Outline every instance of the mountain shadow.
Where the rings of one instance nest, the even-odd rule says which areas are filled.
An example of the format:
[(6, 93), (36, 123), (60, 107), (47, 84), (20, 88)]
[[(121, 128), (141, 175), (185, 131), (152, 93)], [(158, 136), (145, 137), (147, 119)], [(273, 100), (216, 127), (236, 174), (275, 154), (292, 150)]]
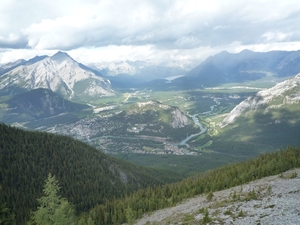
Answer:
[(91, 108), (87, 105), (85, 105), (71, 102), (65, 99), (58, 94), (51, 91), (52, 90), (46, 89), (41, 88), (33, 90), (20, 94), (14, 96), (5, 102), (8, 105), (8, 109), (3, 118), (2, 121), (9, 123), (16, 122), (25, 122), (56, 116), (63, 114), (79, 112)]

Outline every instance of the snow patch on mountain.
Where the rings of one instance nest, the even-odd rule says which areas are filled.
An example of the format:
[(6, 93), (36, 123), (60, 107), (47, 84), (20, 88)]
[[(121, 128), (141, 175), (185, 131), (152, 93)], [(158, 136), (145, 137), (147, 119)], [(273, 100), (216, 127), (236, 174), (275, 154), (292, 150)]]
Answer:
[(184, 67), (179, 63), (176, 64), (171, 62), (167, 63), (158, 63), (146, 61), (114, 61), (112, 62), (105, 62), (93, 63), (89, 64), (90, 67), (100, 72), (105, 75), (110, 76), (116, 76), (120, 75), (133, 76), (147, 80), (161, 79), (173, 76), (177, 76), (182, 75), (186, 73), (190, 67)]
[(138, 71), (139, 70), (126, 62), (121, 62), (117, 61), (115, 62), (104, 62), (91, 64), (91, 67), (96, 69), (100, 71), (105, 71), (107, 76), (117, 76), (118, 74), (122, 74), (133, 75), (137, 74)]
[[(285, 104), (294, 104), (300, 102), (300, 91), (291, 91), (295, 88), (300, 88), (300, 73), (294, 77), (286, 80), (277, 84), (273, 87), (265, 90), (260, 91), (253, 96), (249, 97), (234, 108), (221, 123), (219, 126), (224, 127), (229, 124), (234, 122), (236, 118), (237, 118), (243, 113), (247, 111), (252, 111), (257, 109), (262, 106), (267, 106), (265, 110), (267, 111), (275, 107), (280, 107)], [(283, 100), (277, 104), (273, 104), (267, 105), (272, 102), (275, 98), (279, 98)]]

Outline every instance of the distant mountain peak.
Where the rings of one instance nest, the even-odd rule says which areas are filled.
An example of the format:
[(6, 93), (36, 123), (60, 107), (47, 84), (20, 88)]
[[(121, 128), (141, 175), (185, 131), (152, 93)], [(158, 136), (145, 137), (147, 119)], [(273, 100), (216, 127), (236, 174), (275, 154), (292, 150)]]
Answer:
[(22, 64), (26, 62), (24, 59), (19, 59), (13, 62), (10, 62), (6, 64), (2, 65), (1, 66), (0, 68), (5, 69), (13, 68), (14, 67)]
[(52, 60), (59, 61), (70, 60), (75, 61), (74, 59), (69, 56), (66, 52), (58, 51), (58, 52), (54, 54), (54, 55), (50, 57)]
[(245, 49), (240, 52), (241, 53), (252, 53), (254, 52), (248, 49)]
[(232, 54), (225, 50), (223, 51), (222, 51), (219, 53), (217, 54), (224, 55)]
[(106, 96), (110, 96), (115, 94), (111, 87), (110, 81), (101, 76), (97, 76), (92, 70), (87, 67), (83, 66), (70, 57), (67, 53), (59, 51), (51, 57), (40, 56), (34, 58), (25, 63), (20, 67), (18, 66), (0, 76), (0, 92), (11, 95), (27, 90), (31, 90), (39, 88), (46, 88), (58, 93), (65, 97), (70, 99), (76, 96), (80, 98)]
[(245, 49), (238, 53), (230, 53), (223, 51), (213, 56), (208, 57), (207, 59), (186, 74), (186, 76), (179, 79), (179, 84), (184, 83), (187, 85), (194, 87), (217, 86), (224, 83), (238, 83), (248, 81), (258, 80), (264, 77), (271, 75), (277, 77), (285, 77), (292, 76), (300, 72), (300, 55), (299, 51), (279, 51), (259, 52), (255, 52), (248, 49)]

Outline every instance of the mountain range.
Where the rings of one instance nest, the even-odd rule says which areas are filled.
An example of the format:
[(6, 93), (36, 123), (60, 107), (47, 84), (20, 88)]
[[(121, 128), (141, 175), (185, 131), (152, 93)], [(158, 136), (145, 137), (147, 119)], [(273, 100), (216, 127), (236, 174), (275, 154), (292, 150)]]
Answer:
[[(25, 126), (32, 121), (47, 120), (47, 123), (37, 123), (30, 128), (40, 128), (49, 132), (30, 132), (0, 124), (1, 183), (0, 201), (6, 202), (21, 224), (25, 224), (29, 216), (29, 211), (37, 207), (36, 198), (42, 195), (41, 191), (44, 179), (50, 172), (57, 177), (62, 187), (60, 194), (74, 205), (78, 213), (86, 212), (95, 207), (89, 216), (97, 221), (118, 221), (121, 225), (132, 217), (137, 218), (164, 205), (174, 205), (190, 196), (242, 184), (266, 175), (278, 173), (299, 165), (299, 148), (292, 154), (293, 150), (260, 156), (256, 161), (250, 160), (244, 164), (224, 167), (203, 177), (207, 180), (187, 179), (177, 185), (165, 185), (160, 190), (160, 185), (178, 180), (183, 177), (174, 172), (138, 166), (112, 157), (103, 153), (99, 150), (114, 149), (114, 154), (125, 153), (126, 159), (138, 152), (147, 157), (155, 152), (166, 158), (173, 153), (185, 153), (185, 145), (177, 146), (176, 143), (189, 136), (187, 147), (194, 152), (198, 167), (205, 163), (213, 165), (220, 158), (227, 157), (231, 160), (253, 156), (287, 146), (300, 144), (299, 138), (300, 120), (300, 74), (294, 75), (300, 72), (300, 51), (290, 52), (277, 51), (260, 53), (245, 50), (237, 54), (223, 52), (209, 58), (182, 77), (168, 82), (164, 79), (147, 83), (149, 89), (142, 93), (141, 89), (121, 94), (115, 90), (114, 84), (130, 86), (129, 75), (133, 77), (134, 68), (124, 67), (128, 74), (113, 76), (109, 72), (105, 75), (77, 62), (65, 53), (59, 52), (52, 56), (38, 56), (27, 61), (21, 60), (1, 66), (0, 71), (0, 121), (7, 123), (20, 123)], [(258, 80), (262, 78), (280, 78), (287, 79), (271, 88), (260, 91), (246, 99), (227, 103), (229, 96), (241, 98), (235, 94), (216, 93), (213, 89), (179, 92), (160, 92), (155, 95), (150, 95), (153, 89), (174, 87), (187, 89), (200, 88), (234, 82), (241, 83), (250, 80)], [(50, 134), (50, 132), (72, 136), (74, 133), (86, 138), (89, 143), (97, 145), (98, 149), (69, 137)], [(168, 166), (178, 173), (180, 165), (174, 159)], [(150, 100), (154, 96), (164, 95), (164, 101)], [(119, 95), (99, 101), (99, 97)], [(139, 190), (136, 195), (128, 195), (139, 188), (148, 188)], [(125, 196), (125, 200), (117, 202), (116, 197)], [(200, 123), (205, 127), (204, 132), (199, 132)], [(211, 107), (209, 113), (200, 113), (205, 109)], [(107, 113), (101, 114), (99, 109), (107, 109)], [(190, 118), (188, 113), (191, 108), (194, 112)], [(109, 82), (109, 76), (113, 77), (114, 82)], [(232, 108), (227, 106), (234, 102)]]
[(29, 65), (39, 61), (42, 60), (48, 56), (43, 55), (45, 56), (36, 56), (33, 58), (27, 61), (23, 59), (20, 59), (14, 62), (12, 62), (5, 64), (1, 66), (0, 67), (0, 75), (1, 75), (19, 66), (24, 65)]
[(39, 88), (44, 88), (52, 90), (54, 92), (58, 93), (65, 98), (69, 99), (108, 96), (115, 95), (109, 80), (105, 79), (97, 74), (91, 69), (75, 61), (67, 54), (63, 52), (58, 52), (54, 55), (49, 57), (47, 56), (38, 56), (28, 61), (22, 60), (16, 62), (2, 67), (2, 74), (0, 77), (0, 95), (12, 95)]
[[(1, 66), (0, 85), (1, 102), (0, 109), (1, 121), (9, 123), (39, 121), (30, 127), (36, 127), (60, 123), (69, 124), (79, 121), (82, 117), (77, 116), (84, 110), (90, 110), (88, 106), (77, 105), (66, 100), (89, 103), (91, 97), (111, 96), (118, 93), (114, 90), (114, 84), (118, 84), (118, 87), (129, 87), (132, 83), (127, 76), (130, 74), (135, 77), (137, 70), (133, 63), (117, 64), (121, 66), (119, 72), (126, 71), (126, 77), (119, 75), (113, 76), (109, 75), (114, 82), (112, 83), (98, 72), (73, 60), (67, 53), (58, 52), (52, 56), (38, 56), (27, 61), (21, 60)], [(299, 71), (300, 51), (274, 51), (262, 53), (245, 50), (236, 54), (229, 53), (225, 51), (209, 58), (182, 77), (169, 82), (161, 78), (159, 82), (151, 81), (146, 88), (153, 90), (163, 89), (167, 87), (180, 87), (188, 90), (212, 85), (213, 86), (230, 82), (241, 82), (258, 79), (265, 77), (271, 80), (277, 77), (284, 79)], [(286, 124), (285, 129), (296, 130), (295, 125), (299, 121), (290, 119), (298, 115), (297, 104), (298, 95), (296, 86), (299, 75), (278, 85), (271, 89), (262, 91), (243, 102), (228, 115), (221, 124), (222, 130), (231, 133), (236, 129), (231, 130), (227, 127), (244, 127), (251, 122), (252, 129), (239, 130), (234, 136), (238, 134), (252, 140), (257, 136), (254, 132), (258, 126), (263, 126), (265, 132), (274, 133), (274, 130), (282, 129), (282, 125)], [(161, 104), (150, 100), (148, 106), (142, 102), (132, 103), (124, 112), (125, 106), (119, 109), (124, 111), (114, 118), (114, 125), (109, 130), (122, 126), (125, 130), (138, 131), (143, 134), (156, 131), (163, 132), (166, 137), (169, 131), (173, 133), (175, 126), (179, 138), (183, 139), (182, 132), (191, 133), (191, 123), (187, 124), (182, 112), (174, 109), (163, 109)], [(278, 135), (283, 132), (277, 132), (278, 140), (283, 140), (286, 135)], [(136, 62), (135, 66), (141, 68), (146, 66), (141, 62)], [(268, 106), (264, 104), (267, 99), (272, 99)], [(127, 121), (129, 125), (125, 128), (123, 121)], [(46, 123), (39, 123), (43, 119), (47, 119)], [(270, 143), (269, 149), (276, 147)], [(120, 134), (121, 130), (117, 128), (116, 133)], [(142, 101), (141, 97), (135, 101)], [(74, 118), (71, 114), (77, 114)], [(113, 107), (117, 107), (114, 102)], [(117, 121), (122, 121), (119, 125)], [(263, 120), (265, 125), (261, 125)], [(100, 126), (104, 126), (102, 121)], [(214, 145), (219, 141), (214, 141)]]
[(224, 51), (208, 58), (193, 69), (186, 73), (184, 77), (179, 78), (172, 82), (172, 85), (176, 84), (176, 85), (190, 88), (210, 86), (214, 86), (226, 83), (239, 83), (251, 80), (257, 80), (263, 77), (269, 76), (280, 77), (285, 77), (292, 76), (300, 72), (300, 51), (281, 51), (259, 52), (255, 52), (248, 50), (244, 50), (239, 53), (235, 54)]
[[(0, 66), (0, 95), (10, 95), (38, 88), (48, 88), (55, 92), (59, 93), (64, 97), (68, 99), (107, 96), (115, 95), (114, 89), (137, 87), (160, 89), (172, 88), (179, 89), (201, 88), (209, 86), (215, 86), (226, 83), (240, 83), (251, 80), (257, 80), (267, 76), (272, 77), (287, 77), (292, 76), (300, 72), (300, 51), (283, 51), (255, 52), (248, 50), (244, 50), (239, 53), (231, 53), (224, 51), (208, 58), (193, 69), (175, 65), (160, 64), (156, 65), (148, 62), (137, 61), (111, 62), (92, 63), (87, 66), (77, 62), (66, 53), (62, 52), (58, 52), (52, 56), (37, 56), (27, 61), (23, 59)], [(174, 76), (174, 81), (166, 80)]]
[(168, 77), (174, 76), (183, 75), (189, 71), (190, 67), (183, 67), (179, 65), (174, 64), (168, 65), (170, 64), (154, 64), (149, 62), (141, 61), (116, 61), (114, 62), (110, 62), (92, 63), (87, 65), (91, 68), (100, 71), (104, 75), (111, 77), (112, 76), (129, 76), (145, 80), (162, 79)]
[(189, 71), (190, 67), (183, 66), (175, 64), (162, 64), (164, 63), (156, 64), (152, 63), (143, 61), (117, 61), (113, 62), (109, 62), (93, 63), (87, 65), (94, 70), (99, 72), (106, 78), (110, 80), (112, 85), (115, 90), (127, 90), (133, 88), (146, 88), (157, 89), (157, 81), (162, 82), (163, 85), (159, 85), (164, 88), (164, 84), (166, 80), (178, 76), (182, 76)]

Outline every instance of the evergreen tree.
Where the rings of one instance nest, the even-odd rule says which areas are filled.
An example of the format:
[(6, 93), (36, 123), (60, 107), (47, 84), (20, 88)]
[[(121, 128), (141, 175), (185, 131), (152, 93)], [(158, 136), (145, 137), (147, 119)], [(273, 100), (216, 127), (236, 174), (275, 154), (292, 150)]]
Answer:
[(0, 207), (0, 225), (10, 225), (15, 224), (14, 217), (14, 216), (10, 214), (10, 210), (6, 207), (6, 204), (1, 204)]
[(38, 201), (40, 205), (37, 210), (37, 211), (32, 214), (32, 224), (41, 225), (68, 225), (75, 224), (74, 221), (75, 213), (73, 208), (66, 199), (62, 198), (58, 195), (59, 188), (58, 182), (55, 177), (49, 174), (44, 186), (43, 192), (44, 194)]
[(214, 196), (212, 191), (210, 191), (206, 197), (207, 200), (210, 201), (212, 200), (213, 196)]
[(212, 220), (209, 216), (209, 214), (208, 209), (205, 209), (204, 216), (202, 220), (202, 223), (200, 224), (206, 224), (211, 222)]
[[(9, 207), (8, 209), (6, 205), (7, 204), (0, 202), (0, 225), (11, 225), (16, 224), (14, 219), (14, 215), (10, 213)], [(0, 185), (0, 192), (2, 188)]]
[(126, 218), (127, 222), (129, 225), (133, 225), (134, 223), (134, 216), (135, 218), (133, 210), (129, 207), (126, 209)]

